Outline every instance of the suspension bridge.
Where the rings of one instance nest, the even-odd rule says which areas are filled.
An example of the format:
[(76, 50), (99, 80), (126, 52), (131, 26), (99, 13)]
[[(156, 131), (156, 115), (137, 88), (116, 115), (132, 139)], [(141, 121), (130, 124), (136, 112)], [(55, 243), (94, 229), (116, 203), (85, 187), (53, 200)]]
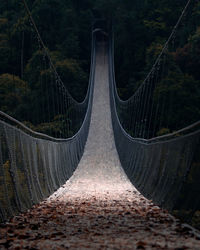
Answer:
[[(200, 174), (199, 165), (200, 124), (198, 120), (188, 123), (186, 127), (181, 127), (181, 123), (173, 126), (177, 129), (165, 135), (157, 136), (157, 131), (164, 127), (169, 127), (170, 121), (166, 119), (170, 114), (172, 102), (167, 101), (168, 97), (156, 92), (158, 86), (162, 86), (167, 74), (167, 63), (170, 44), (172, 42), (190, 2), (189, 0), (179, 19), (150, 72), (131, 98), (125, 101), (121, 100), (118, 94), (115, 78), (114, 61), (114, 40), (111, 31), (109, 34), (98, 27), (93, 28), (92, 37), (90, 79), (87, 92), (84, 100), (79, 103), (70, 94), (57, 72), (50, 55), (44, 44), (26, 3), (25, 6), (32, 26), (37, 36), (38, 46), (43, 58), (40, 66), (49, 73), (40, 80), (42, 93), (38, 98), (41, 107), (39, 115), (46, 124), (51, 123), (56, 115), (58, 130), (49, 129), (49, 135), (34, 130), (20, 121), (1, 111), (0, 116), (0, 214), (1, 221), (5, 222), (20, 212), (27, 212), (21, 217), (14, 217), (8, 226), (13, 233), (12, 225), (19, 226), (17, 219), (29, 221), (32, 215), (35, 221), (44, 217), (42, 210), (47, 210), (49, 214), (54, 210), (67, 219), (63, 224), (69, 223), (69, 231), (77, 221), (84, 217), (84, 225), (92, 221), (98, 207), (98, 216), (102, 216), (100, 224), (105, 219), (106, 209), (112, 218), (109, 222), (122, 230), (127, 230), (129, 236), (123, 237), (125, 244), (117, 241), (110, 243), (111, 237), (107, 236), (98, 228), (96, 235), (100, 236), (113, 247), (119, 243), (119, 249), (133, 249), (133, 245), (139, 249), (152, 248), (183, 247), (182, 244), (190, 249), (198, 249), (200, 245), (198, 231), (188, 225), (183, 226), (172, 216), (155, 205), (159, 205), (190, 223), (197, 217), (200, 209), (200, 201), (199, 194), (200, 190), (199, 179)], [(71, 243), (63, 244), (63, 237), (68, 238), (68, 243), (75, 237), (65, 232), (62, 237), (58, 234), (58, 239), (63, 245), (52, 245), (53, 250), (76, 246)], [(128, 229), (114, 220), (121, 215), (116, 208), (120, 205), (126, 212)], [(140, 218), (156, 218), (158, 212), (159, 221), (153, 226)], [(84, 210), (84, 206), (90, 207), (89, 211), (93, 217), (78, 216), (80, 212)], [(147, 237), (151, 245), (147, 245), (143, 240), (145, 227), (151, 228)], [(159, 234), (167, 226), (164, 244)], [(136, 245), (127, 241), (136, 233), (142, 236), (135, 236)], [(95, 242), (91, 243), (93, 248), (100, 247), (100, 238)], [(1, 242), (7, 247), (11, 247), (12, 243), (5, 240)], [(86, 247), (85, 243), (75, 243), (77, 248)], [(35, 205), (48, 197), (47, 201), (41, 205)], [(31, 222), (33, 227), (40, 228), (39, 224)], [(154, 237), (162, 242), (156, 246)], [(50, 248), (49, 242), (37, 248), (46, 246)], [(79, 228), (86, 230), (80, 221)], [(166, 225), (162, 226), (160, 222), (162, 218)], [(37, 212), (29, 209), (34, 205)], [(83, 232), (83, 239), (88, 234)], [(45, 100), (39, 100), (43, 95)], [(166, 237), (170, 239), (169, 246)], [(133, 217), (135, 222), (130, 222)], [(91, 231), (96, 231), (94, 226)], [(77, 215), (77, 220), (73, 220)], [(175, 241), (179, 238), (180, 242)], [(64, 230), (63, 226), (60, 231)]]

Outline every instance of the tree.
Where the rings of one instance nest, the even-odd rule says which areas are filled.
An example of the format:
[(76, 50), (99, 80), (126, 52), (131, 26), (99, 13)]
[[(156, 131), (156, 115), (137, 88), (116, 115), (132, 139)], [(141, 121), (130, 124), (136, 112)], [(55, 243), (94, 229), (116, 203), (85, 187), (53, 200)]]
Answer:
[(7, 113), (12, 116), (22, 121), (26, 120), (27, 118), (28, 108), (27, 103), (28, 105), (28, 95), (30, 94), (30, 90), (27, 83), (19, 78), (20, 77), (8, 74), (4, 74), (0, 75), (0, 106), (2, 111)]

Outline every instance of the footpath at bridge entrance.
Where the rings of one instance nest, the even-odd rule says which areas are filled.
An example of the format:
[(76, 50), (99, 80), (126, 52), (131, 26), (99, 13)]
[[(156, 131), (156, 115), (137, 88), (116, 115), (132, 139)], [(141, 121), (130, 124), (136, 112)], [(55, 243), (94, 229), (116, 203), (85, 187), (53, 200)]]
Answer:
[(97, 47), (94, 91), (91, 120), (88, 137), (83, 156), (76, 170), (71, 178), (64, 185), (45, 201), (35, 206), (23, 214), (16, 216), (0, 227), (0, 249), (88, 249), (200, 249), (200, 235), (198, 231), (186, 224), (181, 224), (179, 220), (172, 216), (167, 211), (160, 208), (144, 197), (138, 192), (128, 179), (121, 166), (115, 145), (111, 119), (109, 91), (108, 57), (105, 43), (99, 43)]

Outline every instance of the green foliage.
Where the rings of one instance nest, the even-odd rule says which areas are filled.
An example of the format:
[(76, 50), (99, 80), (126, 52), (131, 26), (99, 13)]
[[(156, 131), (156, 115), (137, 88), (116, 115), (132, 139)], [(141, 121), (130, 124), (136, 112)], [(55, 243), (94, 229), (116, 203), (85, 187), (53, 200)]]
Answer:
[[(54, 137), (55, 137), (59, 136), (63, 138), (66, 136), (63, 133), (64, 129), (63, 131), (64, 126), (66, 129), (69, 128), (70, 124), (70, 120), (67, 119), (67, 117), (61, 115), (54, 117), (54, 118), (52, 122), (44, 123), (42, 123), (34, 127), (34, 130), (41, 133), (51, 135)], [(71, 136), (73, 135), (73, 131), (70, 131), (69, 134), (69, 136)]]
[(163, 128), (161, 129), (157, 132), (157, 136), (161, 136), (167, 134), (171, 133), (169, 132), (171, 131), (167, 128)]
[(154, 63), (158, 56), (161, 52), (163, 45), (163, 44), (153, 42), (147, 49), (146, 54), (146, 65), (149, 67), (151, 67)]
[[(126, 99), (132, 95), (135, 89), (138, 85), (138, 82), (144, 79), (146, 75), (151, 68), (161, 48), (164, 44), (178, 19), (185, 4), (181, 0), (177, 1), (168, 1), (164, 0), (160, 1), (155, 0), (150, 2), (150, 1), (139, 0), (137, 1), (127, 1), (123, 3), (119, 0), (118, 4), (119, 4), (115, 11), (114, 25), (115, 27), (115, 57), (116, 79), (119, 88), (124, 88), (128, 89), (130, 85), (135, 85), (136, 87), (132, 87), (133, 91), (124, 92), (121, 98)], [(200, 4), (194, 1), (191, 6), (179, 31), (176, 38), (181, 41), (182, 45), (180, 46), (187, 44), (188, 36), (194, 33), (200, 21), (199, 15), (200, 11)], [(197, 69), (199, 61), (198, 52), (197, 54), (195, 62), (197, 66), (191, 74), (194, 76), (194, 71), (198, 73)], [(191, 56), (188, 61), (190, 65)], [(192, 56), (196, 56), (194, 52)], [(179, 61), (181, 64), (181, 57)]]
[(25, 115), (26, 111), (27, 94), (29, 93), (29, 89), (27, 83), (19, 78), (20, 77), (8, 74), (3, 74), (1, 75), (0, 76), (0, 102), (1, 110), (9, 114), (14, 117), (19, 117), (19, 119), (23, 119)]
[(166, 78), (162, 80), (155, 90), (155, 101), (157, 102), (160, 100), (165, 100), (165, 109), (162, 115), (170, 114), (170, 117), (163, 117), (164, 120), (169, 120), (165, 122), (168, 123), (168, 127), (171, 128), (171, 131), (176, 130), (178, 123), (178, 127), (181, 128), (185, 127), (198, 120), (200, 116), (200, 97), (199, 82), (197, 81), (191, 76), (187, 74), (183, 74), (179, 72), (170, 71)]
[[(73, 59), (64, 59), (66, 60), (58, 61), (55, 64), (57, 71), (61, 77), (61, 78), (66, 86), (66, 87), (75, 98), (80, 101), (83, 100), (83, 95), (84, 97), (86, 93), (87, 85), (85, 84), (87, 81), (87, 76), (80, 66), (78, 61)], [(84, 94), (84, 95), (82, 94), (83, 92)]]
[(31, 58), (26, 65), (25, 70), (25, 78), (28, 81), (31, 88), (34, 89), (38, 84), (41, 73), (44, 67), (43, 63), (44, 55), (42, 51), (40, 50), (36, 50), (38, 51), (34, 52)]
[(195, 77), (195, 79), (196, 79), (200, 80), (200, 76), (199, 72), (200, 64), (200, 26), (198, 26), (195, 33), (191, 36), (189, 37), (188, 41), (182, 48), (178, 48), (175, 55), (176, 61), (179, 65), (182, 71), (187, 73)]

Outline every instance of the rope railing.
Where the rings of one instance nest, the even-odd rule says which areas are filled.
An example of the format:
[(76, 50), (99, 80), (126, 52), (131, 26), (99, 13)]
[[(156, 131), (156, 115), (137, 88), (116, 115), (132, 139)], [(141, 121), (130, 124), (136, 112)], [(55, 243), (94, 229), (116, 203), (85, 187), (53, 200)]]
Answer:
[(87, 110), (82, 124), (77, 133), (70, 138), (64, 139), (56, 138), (40, 133), (34, 131), (15, 119), (0, 111), (0, 221), (5, 221), (20, 212), (25, 211), (33, 205), (39, 202), (51, 194), (62, 185), (71, 177), (79, 162), (82, 156), (87, 138), (89, 129), (92, 106), (93, 96), (96, 51), (95, 46), (95, 37), (92, 41), (91, 64), (89, 85)]
[[(180, 218), (196, 227), (200, 228), (198, 217), (200, 209), (200, 200), (199, 196), (200, 188), (199, 184), (200, 170), (200, 121), (195, 122), (190, 125), (168, 134), (146, 138), (137, 133), (130, 133), (126, 126), (124, 126), (123, 120), (120, 112), (119, 101), (115, 79), (114, 64), (114, 53), (112, 37), (110, 37), (109, 54), (110, 99), (112, 122), (116, 146), (122, 166), (133, 185), (146, 197), (152, 200), (157, 204), (167, 209)], [(133, 99), (133, 114), (137, 115), (135, 110), (140, 109), (140, 103), (134, 99), (142, 97), (136, 92)], [(142, 123), (138, 123), (138, 126), (142, 126)], [(122, 109), (123, 113), (128, 110)], [(128, 101), (123, 102), (125, 105)]]

